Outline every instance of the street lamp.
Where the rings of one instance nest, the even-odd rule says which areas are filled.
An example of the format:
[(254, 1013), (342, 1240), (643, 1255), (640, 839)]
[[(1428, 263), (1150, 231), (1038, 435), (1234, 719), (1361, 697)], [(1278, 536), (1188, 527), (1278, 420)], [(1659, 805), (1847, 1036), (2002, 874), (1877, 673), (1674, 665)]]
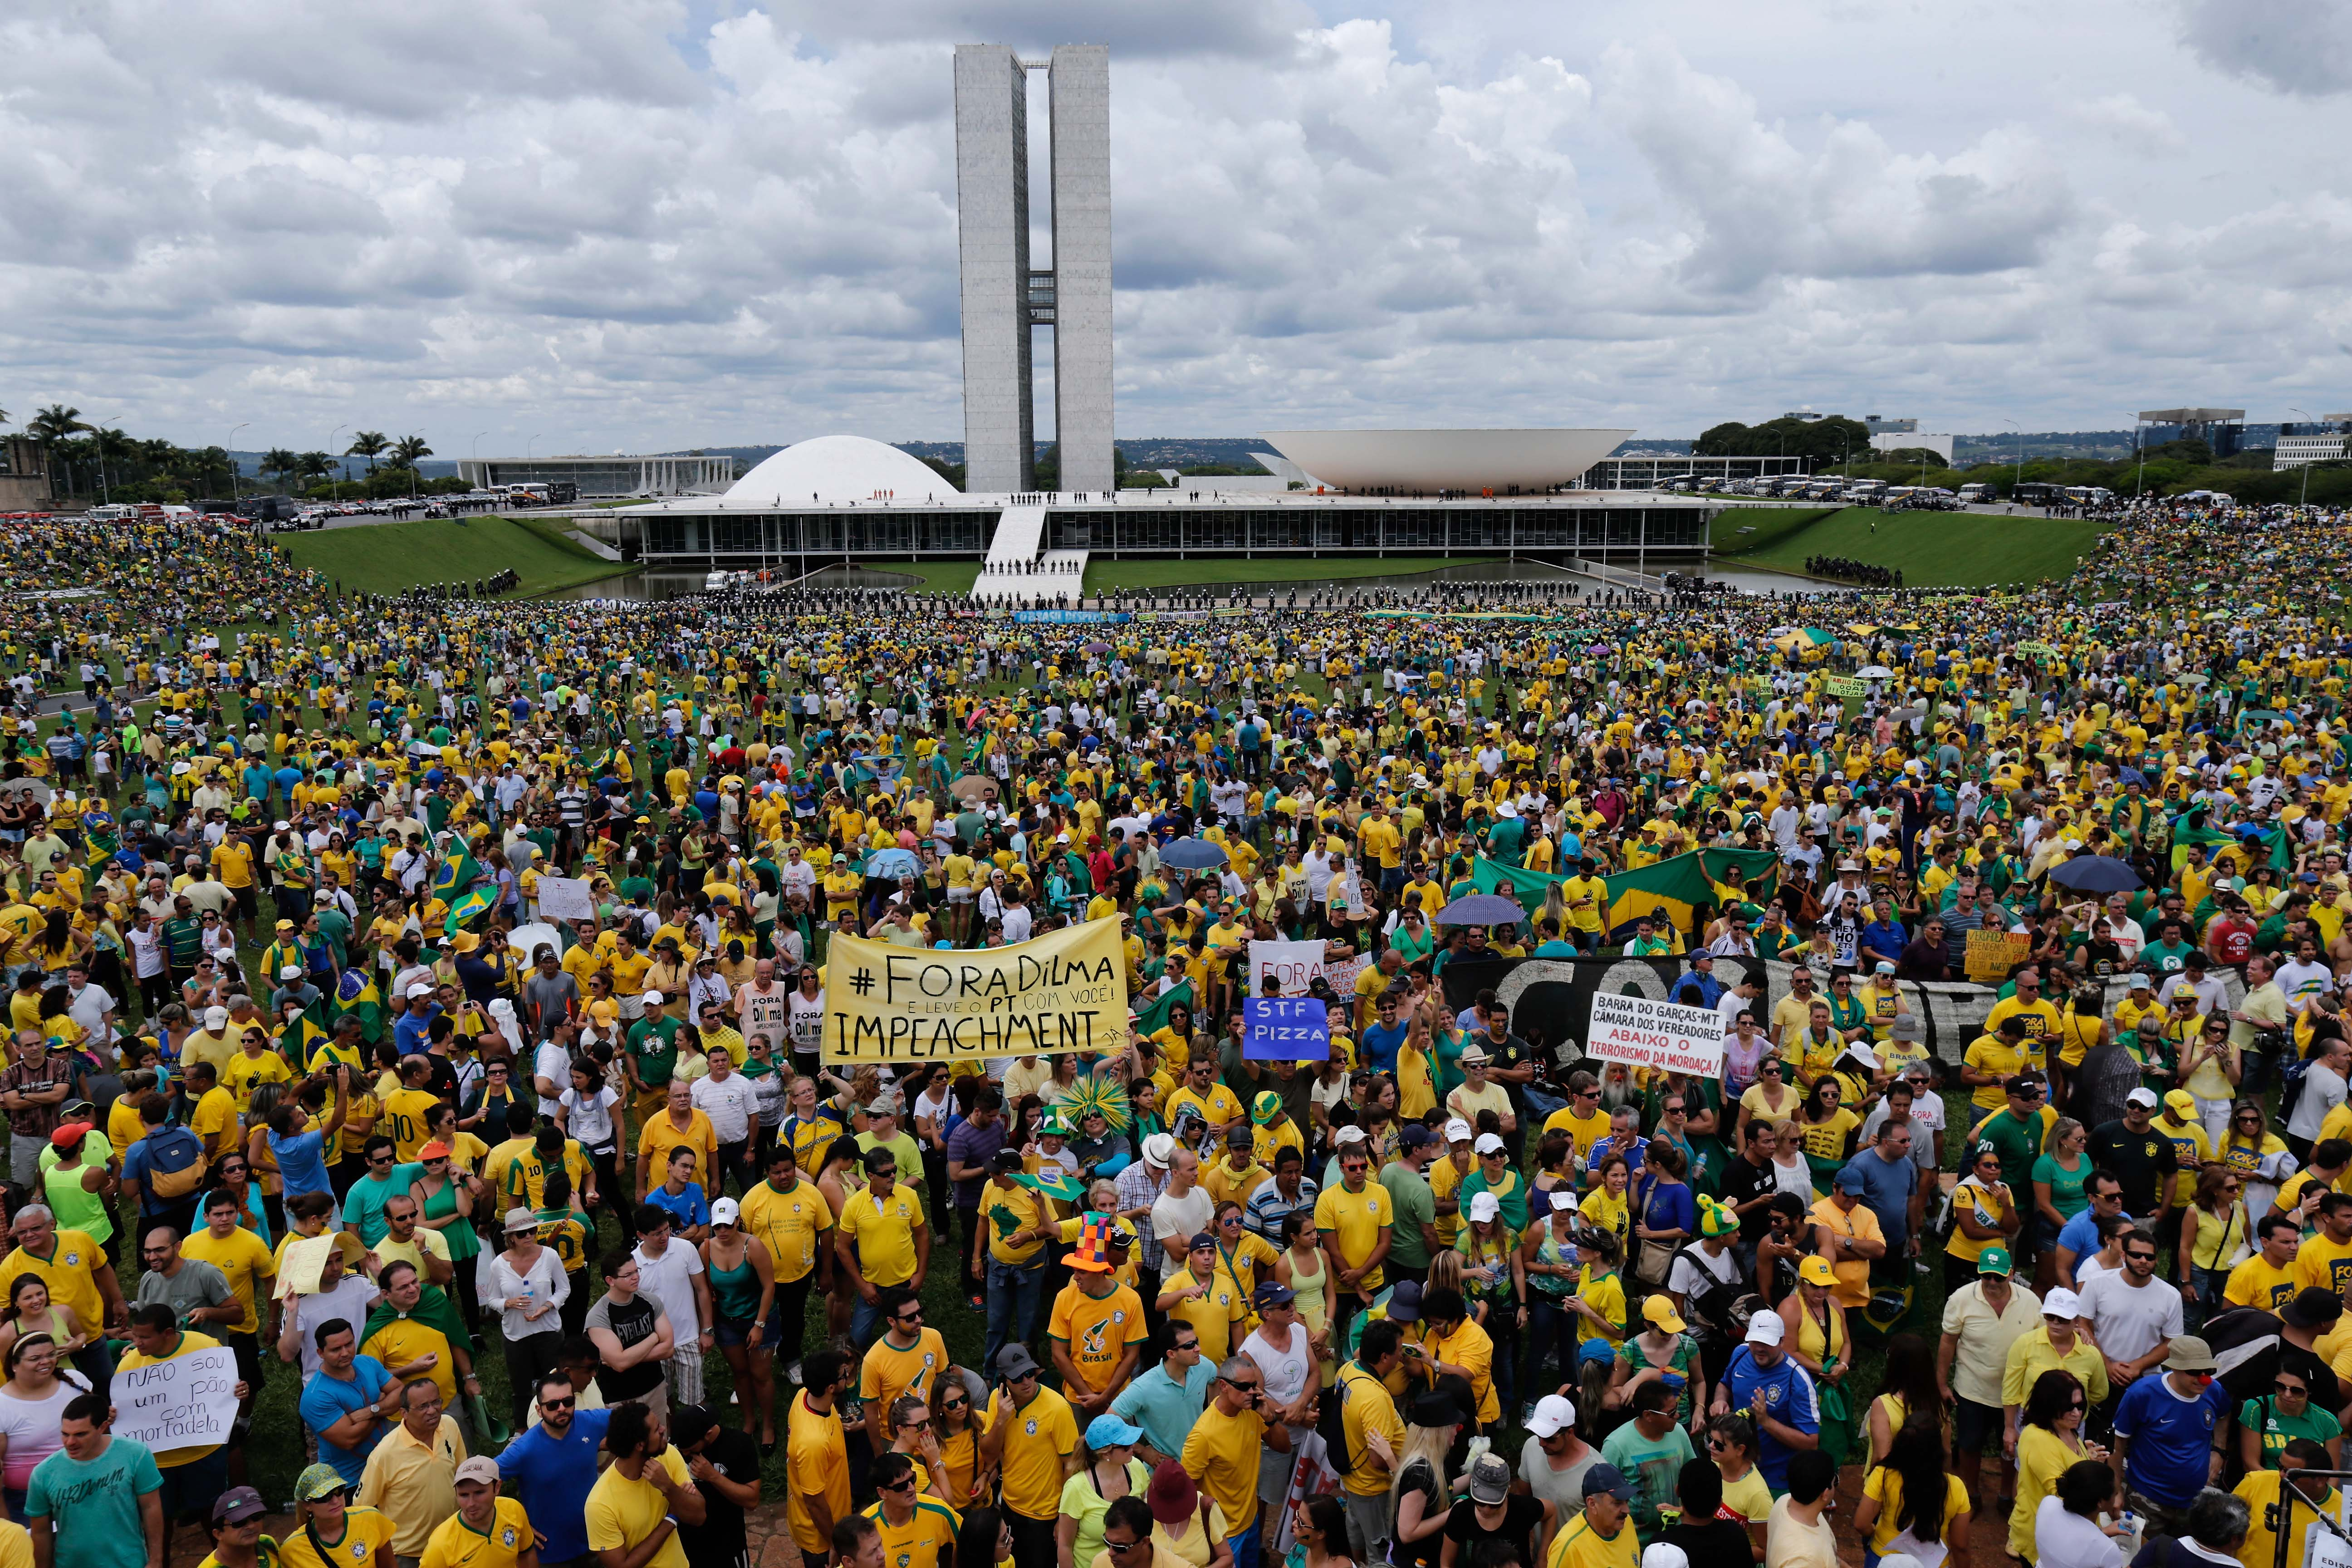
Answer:
[[(2302, 468), (2301, 485), (2298, 504), (2299, 511), (2307, 502), (2308, 475), (2311, 463), (2307, 460), (2298, 465)], [(2301, 414), (2306, 422), (2315, 422), (2307, 411), (2290, 405), (2290, 411)]]
[(247, 427), (250, 422), (245, 422), (234, 427), (228, 438), (228, 444), (225, 446), (225, 457), (230, 469), (231, 484), (231, 498), (233, 510), (237, 498), (237, 466), (230, 449), (233, 445), (235, 435), (243, 428)]
[[(346, 425), (339, 425), (331, 430), (325, 447), (327, 454), (332, 456), (341, 456), (334, 452), (332, 444), (342, 429), (350, 427)], [(346, 465), (338, 463), (337, 482), (346, 481), (349, 478)]]
[(532, 458), (532, 447), (537, 437), (537, 433), (533, 433), (527, 440), (526, 459), (528, 464)]
[(2013, 431), (2017, 432), (2018, 438), (2015, 474), (2013, 479), (2013, 489), (2021, 483), (2022, 443), (2021, 429), (2013, 419), (2003, 418), (2002, 422), (2011, 426)]
[(93, 435), (93, 447), (97, 461), (101, 491), (101, 505), (110, 504), (104, 441), (108, 426), (118, 423), (121, 416), (112, 416), (100, 420)]

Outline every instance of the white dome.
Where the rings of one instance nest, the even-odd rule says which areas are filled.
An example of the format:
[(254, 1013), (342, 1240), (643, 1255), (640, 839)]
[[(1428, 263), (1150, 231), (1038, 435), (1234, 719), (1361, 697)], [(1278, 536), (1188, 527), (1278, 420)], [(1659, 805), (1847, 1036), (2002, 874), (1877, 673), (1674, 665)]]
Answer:
[(849, 435), (833, 435), (804, 440), (766, 458), (730, 488), (723, 500), (731, 505), (789, 506), (810, 501), (865, 501), (884, 494), (899, 502), (960, 496), (953, 485), (911, 454), (876, 440)]

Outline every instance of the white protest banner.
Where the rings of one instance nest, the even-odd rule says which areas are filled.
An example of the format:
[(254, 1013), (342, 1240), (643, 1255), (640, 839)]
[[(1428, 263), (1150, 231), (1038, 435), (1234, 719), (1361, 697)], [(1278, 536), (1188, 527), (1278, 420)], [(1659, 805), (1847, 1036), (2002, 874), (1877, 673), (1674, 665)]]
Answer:
[(1712, 1077), (1719, 1075), (1722, 1065), (1724, 1030), (1719, 1015), (1712, 1009), (1688, 1006), (1653, 999), (1596, 991), (1592, 995), (1585, 1051), (1591, 1056), (1664, 1070)]
[(1365, 952), (1342, 960), (1327, 960), (1322, 966), (1322, 973), (1334, 995), (1349, 1000), (1352, 1010), (1355, 987), (1359, 977), (1364, 969), (1374, 962), (1372, 955)]
[(536, 897), (540, 918), (546, 921), (565, 920), (593, 920), (596, 913), (595, 899), (590, 884), (584, 879), (543, 876), (536, 883)]
[(1247, 996), (1255, 998), (1262, 994), (1264, 979), (1270, 973), (1276, 978), (1282, 996), (1304, 996), (1313, 980), (1324, 972), (1324, 943), (1318, 941), (1252, 941), (1249, 944), (1250, 969)]
[(235, 1391), (239, 1380), (233, 1350), (219, 1346), (185, 1353), (170, 1360), (116, 1372), (110, 1394), (116, 1411), (112, 1436), (142, 1443), (155, 1452), (216, 1447), (229, 1441), (239, 1405)]

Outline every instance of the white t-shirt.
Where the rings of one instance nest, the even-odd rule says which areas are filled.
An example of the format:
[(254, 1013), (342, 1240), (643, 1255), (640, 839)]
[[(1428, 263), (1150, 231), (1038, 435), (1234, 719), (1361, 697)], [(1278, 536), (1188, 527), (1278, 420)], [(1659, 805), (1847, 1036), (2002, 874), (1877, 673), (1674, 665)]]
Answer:
[(618, 1102), (619, 1096), (609, 1088), (600, 1087), (583, 1098), (576, 1089), (567, 1089), (559, 1099), (566, 1116), (569, 1135), (588, 1150), (602, 1152), (614, 1146), (615, 1128), (610, 1109)]
[(349, 1323), (356, 1335), (363, 1331), (370, 1309), (380, 1294), (375, 1285), (361, 1275), (347, 1272), (331, 1290), (298, 1297), (294, 1311), (302, 1368), (305, 1379), (318, 1372), (320, 1362), (314, 1330), (320, 1324), (340, 1319)]
[[(1912, 1160), (1923, 1172), (1937, 1169), (1931, 1134), (1946, 1129), (1946, 1112), (1939, 1095), (1930, 1094), (1915, 1100), (1909, 1119), (1912, 1126)], [(1863, 1125), (1858, 1144), (1864, 1148), (1873, 1143), (1889, 1119), (1889, 1107), (1883, 1101), (1872, 1110)]]
[(691, 1281), (706, 1272), (696, 1247), (672, 1235), (659, 1258), (649, 1258), (641, 1243), (632, 1253), (640, 1268), (641, 1290), (651, 1292), (669, 1316), (676, 1342), (683, 1349), (700, 1334), (699, 1304)]
[(1682, 1297), (1685, 1302), (1713, 1288), (1714, 1284), (1737, 1284), (1741, 1275), (1736, 1249), (1727, 1246), (1720, 1258), (1708, 1258), (1703, 1243), (1679, 1251), (1670, 1269), (1667, 1289)]
[(2347, 1098), (2347, 1079), (2316, 1060), (2306, 1068), (2302, 1092), (2285, 1128), (2291, 1135), (2315, 1140), (2328, 1113)]
[(2273, 979), (2292, 1007), (2299, 1009), (2309, 996), (2333, 984), (2332, 970), (2326, 964), (2319, 963), (2305, 963), (2298, 960), (2289, 962), (2280, 966)]
[(1155, 1236), (1165, 1250), (1163, 1279), (1188, 1270), (1188, 1250), (1192, 1237), (1211, 1228), (1215, 1203), (1206, 1189), (1196, 1181), (1191, 1192), (1180, 1198), (1163, 1190), (1151, 1205), (1151, 1218)]
[(740, 1143), (749, 1138), (751, 1121), (757, 1114), (757, 1096), (749, 1079), (739, 1071), (730, 1073), (723, 1083), (709, 1075), (695, 1079), (690, 1089), (691, 1104), (708, 1116), (719, 1143)]
[(2126, 1273), (2119, 1271), (2100, 1276), (2081, 1291), (2082, 1315), (2091, 1321), (2101, 1350), (2114, 1361), (2129, 1362), (2146, 1355), (2162, 1340), (2183, 1333), (2182, 1301), (2178, 1289), (2154, 1278), (2137, 1289), (2126, 1282)]
[(2040, 1568), (2119, 1568), (2123, 1562), (2122, 1551), (2114, 1538), (2107, 1536), (2095, 1521), (2069, 1511), (2055, 1493), (2044, 1497), (2037, 1507), (2034, 1522)]
[(534, 1078), (545, 1078), (554, 1085), (557, 1092), (554, 1097), (539, 1095), (539, 1109), (541, 1114), (551, 1116), (571, 1087), (571, 1057), (565, 1047), (551, 1040), (541, 1043), (535, 1053), (533, 1068)]

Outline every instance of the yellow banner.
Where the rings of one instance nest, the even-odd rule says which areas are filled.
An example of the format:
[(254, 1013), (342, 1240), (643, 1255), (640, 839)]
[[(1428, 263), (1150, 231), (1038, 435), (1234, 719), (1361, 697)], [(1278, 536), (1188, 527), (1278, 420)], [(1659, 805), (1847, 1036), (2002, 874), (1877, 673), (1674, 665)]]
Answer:
[(822, 1058), (826, 1064), (871, 1062), (905, 1064), (1025, 1055), (1123, 1051), (1129, 1038), (1125, 963), (1117, 921), (1091, 921), (1011, 947), (964, 951), (909, 948), (836, 934), (828, 950)]

